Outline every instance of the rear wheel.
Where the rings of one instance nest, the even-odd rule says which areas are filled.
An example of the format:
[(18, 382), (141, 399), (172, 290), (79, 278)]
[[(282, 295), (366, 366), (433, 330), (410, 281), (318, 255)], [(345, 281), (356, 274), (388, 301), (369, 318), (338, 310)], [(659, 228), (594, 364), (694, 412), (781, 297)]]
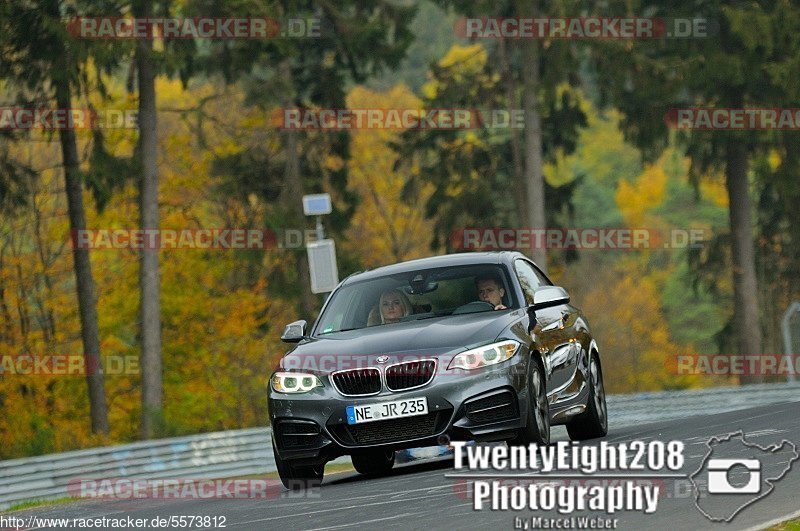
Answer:
[(395, 452), (391, 450), (374, 450), (370, 451), (351, 455), (352, 463), (357, 472), (364, 475), (373, 476), (381, 475), (387, 473), (392, 469), (395, 462)]
[(547, 400), (546, 387), (543, 372), (537, 361), (532, 359), (529, 366), (527, 422), (525, 427), (521, 428), (517, 437), (507, 442), (512, 445), (527, 445), (533, 443), (540, 445), (548, 445), (550, 441), (550, 422), (549, 405)]
[(275, 447), (274, 437), (272, 442), (275, 464), (281, 481), (286, 488), (293, 490), (300, 490), (319, 486), (324, 476), (324, 464), (314, 465), (309, 465), (295, 464), (290, 461), (284, 460), (280, 458)]
[(601, 367), (597, 356), (594, 352), (590, 358), (589, 375), (589, 396), (586, 411), (572, 420), (566, 425), (570, 440), (585, 440), (595, 438), (604, 437), (608, 432), (606, 400)]

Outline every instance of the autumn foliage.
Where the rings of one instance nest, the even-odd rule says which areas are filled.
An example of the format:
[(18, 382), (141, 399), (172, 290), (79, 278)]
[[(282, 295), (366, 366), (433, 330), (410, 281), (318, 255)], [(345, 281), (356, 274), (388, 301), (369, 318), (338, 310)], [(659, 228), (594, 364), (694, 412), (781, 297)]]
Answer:
[[(372, 80), (358, 71), (358, 83), (337, 78), (343, 66), (332, 54), (320, 53), (320, 73), (309, 67), (290, 95), (288, 76), (300, 69), (270, 70), (269, 76), (235, 80), (211, 75), (179, 80), (162, 74), (157, 79), (159, 206), (162, 229), (226, 228), (305, 231), (314, 222), (299, 215), (300, 196), (285, 179), (291, 169), (310, 192), (330, 192), (336, 210), (325, 223), (337, 246), (340, 279), (354, 271), (449, 251), (444, 234), (467, 227), (524, 226), (526, 215), (524, 193), (511, 165), (522, 140), (519, 132), (474, 130), (423, 133), (396, 129), (365, 129), (343, 132), (281, 131), (273, 121), (282, 106), (330, 99), (352, 109), (417, 108), (431, 106), (514, 108), (520, 99), (518, 79), (495, 63), (497, 50), (480, 43), (450, 43), (428, 65), (414, 87), (399, 75)], [(657, 246), (642, 250), (548, 251), (548, 275), (569, 290), (572, 302), (586, 314), (600, 347), (607, 390), (615, 394), (735, 383), (731, 378), (676, 374), (675, 358), (682, 354), (733, 353), (728, 337), (733, 313), (726, 188), (718, 167), (698, 167), (673, 138), (653, 157), (626, 141), (622, 132), (630, 119), (614, 108), (602, 108), (576, 85), (546, 78), (548, 94), (543, 111), (547, 220), (556, 228), (647, 228), (668, 243), (675, 230), (700, 229), (711, 237), (695, 247)], [(284, 325), (299, 318), (312, 319), (323, 298), (309, 293), (300, 249), (278, 245), (265, 249), (172, 249), (160, 251), (161, 314), (164, 402), (157, 432), (166, 436), (267, 425), (267, 379), (287, 347), (278, 340)], [(53, 132), (32, 130), (17, 138), (0, 136), (0, 171), (29, 167), (25, 180), (0, 180), (0, 360), (13, 356), (81, 355), (82, 345), (61, 153)], [(141, 382), (139, 371), (107, 372), (105, 379), (110, 435), (90, 435), (86, 381), (79, 375), (18, 375), (0, 363), (0, 459), (135, 440), (139, 435)], [(134, 229), (139, 221), (136, 128), (77, 132), (88, 229)], [(762, 297), (780, 301), (770, 311), (770, 324), (796, 291), (796, 241), (784, 218), (771, 211), (769, 197), (791, 197), (797, 182), (780, 173), (786, 157), (774, 151), (754, 161), (754, 173), (759, 176), (759, 269)], [(103, 357), (139, 358), (139, 256), (134, 249), (91, 250)], [(119, 75), (105, 78), (104, 88), (76, 98), (75, 105), (135, 110), (137, 102)], [(770, 328), (767, 338), (773, 347), (779, 332)], [(341, 93), (327, 94), (323, 83), (333, 84)], [(321, 83), (302, 93), (311, 78)]]

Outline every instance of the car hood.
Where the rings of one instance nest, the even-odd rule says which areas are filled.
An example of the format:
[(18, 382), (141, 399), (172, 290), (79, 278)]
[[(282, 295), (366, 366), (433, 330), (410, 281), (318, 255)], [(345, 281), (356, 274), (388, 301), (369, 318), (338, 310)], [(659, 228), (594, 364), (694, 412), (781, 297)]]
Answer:
[(350, 367), (372, 365), (380, 355), (389, 357), (381, 363), (390, 363), (429, 357), (449, 356), (457, 352), (494, 341), (505, 330), (519, 320), (523, 313), (519, 310), (485, 312), (435, 318), (371, 327), (310, 338), (300, 343), (281, 360), (281, 368), (307, 369), (316, 372), (330, 372)]

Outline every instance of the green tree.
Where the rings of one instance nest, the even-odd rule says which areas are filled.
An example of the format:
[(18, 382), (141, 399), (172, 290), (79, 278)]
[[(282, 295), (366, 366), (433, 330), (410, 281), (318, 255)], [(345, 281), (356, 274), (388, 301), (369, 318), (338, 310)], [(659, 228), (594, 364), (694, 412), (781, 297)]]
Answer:
[[(292, 17), (319, 20), (320, 34), (301, 38), (279, 37), (273, 39), (213, 42), (196, 60), (194, 68), (221, 75), (245, 88), (248, 103), (268, 113), (284, 108), (345, 108), (347, 88), (354, 83), (363, 83), (372, 76), (398, 66), (413, 38), (409, 29), (415, 10), (413, 6), (372, 1), (358, 2), (349, 0), (342, 2), (315, 1), (300, 5), (289, 1), (275, 1), (257, 5), (247, 2), (230, 2), (222, 9), (227, 16), (269, 16), (283, 23)], [(215, 169), (220, 178), (220, 187), (244, 203), (252, 192), (274, 204), (264, 223), (275, 228), (299, 228), (305, 225), (300, 196), (307, 193), (330, 192), (334, 199), (334, 212), (325, 219), (329, 234), (343, 236), (354, 207), (355, 197), (347, 188), (347, 161), (349, 157), (350, 139), (348, 132), (273, 130), (258, 132), (270, 139), (218, 160)], [(310, 318), (319, 306), (319, 299), (310, 293), (306, 252), (302, 249), (294, 252), (293, 259), (271, 272), (270, 285), (276, 294), (300, 302), (298, 310)], [(201, 0), (189, 4), (189, 13), (221, 13), (216, 3)], [(340, 255), (339, 269), (344, 273), (359, 265)]]
[[(585, 118), (578, 105), (578, 99), (565, 86), (576, 86), (583, 47), (577, 43), (562, 39), (532, 39), (500, 39), (488, 45), (492, 57), (488, 63), (491, 74), (498, 77), (497, 89), (503, 96), (504, 109), (521, 109), (524, 114), (524, 127), (522, 131), (512, 129), (509, 133), (506, 161), (510, 161), (507, 172), (510, 178), (508, 185), (515, 190), (511, 203), (515, 206), (518, 224), (536, 228), (545, 228), (554, 214), (561, 210), (561, 205), (553, 204), (553, 195), (569, 196), (569, 189), (562, 189), (560, 195), (548, 188), (544, 175), (544, 165), (559, 149), (569, 153), (574, 148), (578, 128), (586, 125)], [(555, 17), (574, 16), (581, 6), (572, 0), (544, 5), (537, 0), (531, 1), (509, 0), (498, 2), (454, 0), (442, 0), (442, 4), (453, 8), (458, 14), (468, 18), (487, 17)], [(529, 254), (542, 269), (547, 269), (547, 254), (545, 249), (533, 249)], [(473, 101), (471, 105), (484, 106), (490, 101)]]
[[(700, 38), (607, 43), (596, 56), (599, 86), (625, 114), (624, 127), (628, 136), (652, 158), (667, 144), (669, 136), (664, 117), (671, 108), (694, 107), (741, 108), (747, 106), (770, 107), (797, 107), (798, 87), (794, 77), (800, 44), (797, 31), (800, 26), (798, 10), (785, 1), (759, 2), (732, 7), (721, 1), (704, 2), (702, 14), (717, 31), (706, 38)], [(754, 158), (770, 149), (779, 149), (784, 156), (782, 175), (796, 175), (797, 163), (795, 133), (730, 131), (694, 131), (678, 136), (692, 162), (692, 175), (696, 181), (699, 176), (718, 169), (724, 173), (729, 200), (730, 243), (735, 305), (734, 320), (729, 328), (737, 336), (739, 354), (762, 353), (762, 342), (754, 238), (753, 205), (750, 186), (751, 164)], [(671, 18), (684, 14), (688, 19), (697, 15), (681, 4), (667, 5), (644, 2), (618, 2), (611, 5), (615, 15), (629, 15), (645, 13)], [(741, 378), (743, 383), (758, 381), (758, 377)]]
[[(546, 221), (532, 221), (532, 211), (540, 208), (530, 208), (525, 166), (531, 153), (530, 146), (524, 148), (521, 133), (531, 127), (526, 109), (524, 127), (495, 127), (488, 121), (472, 129), (412, 130), (405, 132), (397, 147), (405, 164), (419, 166), (419, 170), (412, 174), (407, 187), (409, 194), (428, 181), (435, 183), (435, 190), (426, 204), (427, 215), (436, 219), (436, 236), (433, 243), (434, 247), (442, 244), (453, 230), (471, 226), (526, 226), (542, 228), (556, 226), (565, 213), (569, 214), (569, 201), (578, 180), (553, 186), (542, 180), (547, 208)], [(510, 80), (505, 76), (517, 76), (499, 42), (496, 47), (489, 49), (480, 44), (453, 46), (446, 55), (431, 66), (430, 81), (421, 88), (425, 109), (445, 108), (520, 111), (521, 81), (515, 77)], [(542, 82), (542, 97), (536, 102), (540, 122), (542, 157), (541, 162), (554, 159), (558, 153), (569, 153), (576, 148), (579, 128), (586, 124), (580, 92), (566, 83), (558, 84), (556, 74)]]

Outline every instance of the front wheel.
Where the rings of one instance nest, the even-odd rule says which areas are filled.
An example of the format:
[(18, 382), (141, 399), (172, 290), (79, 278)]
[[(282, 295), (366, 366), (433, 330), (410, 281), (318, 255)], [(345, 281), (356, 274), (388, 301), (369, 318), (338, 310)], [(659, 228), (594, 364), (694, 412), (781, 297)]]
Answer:
[(363, 475), (376, 476), (388, 473), (392, 469), (395, 462), (395, 452), (391, 450), (375, 450), (351, 455), (351, 460), (356, 471)]
[(508, 441), (509, 445), (527, 445), (533, 443), (540, 445), (550, 445), (550, 423), (549, 404), (547, 399), (546, 388), (543, 372), (536, 360), (532, 359), (529, 364), (529, 368), (527, 422), (525, 427), (521, 428), (517, 437)]
[(320, 486), (324, 475), (324, 464), (314, 465), (309, 465), (295, 464), (290, 461), (284, 460), (280, 458), (275, 447), (274, 437), (272, 442), (274, 459), (278, 473), (282, 483), (287, 489), (294, 490), (300, 490)]
[(590, 359), (589, 374), (589, 395), (586, 411), (569, 422), (566, 426), (570, 439), (577, 441), (603, 437), (607, 434), (608, 428), (606, 399), (603, 382), (601, 367), (597, 355), (593, 353)]

